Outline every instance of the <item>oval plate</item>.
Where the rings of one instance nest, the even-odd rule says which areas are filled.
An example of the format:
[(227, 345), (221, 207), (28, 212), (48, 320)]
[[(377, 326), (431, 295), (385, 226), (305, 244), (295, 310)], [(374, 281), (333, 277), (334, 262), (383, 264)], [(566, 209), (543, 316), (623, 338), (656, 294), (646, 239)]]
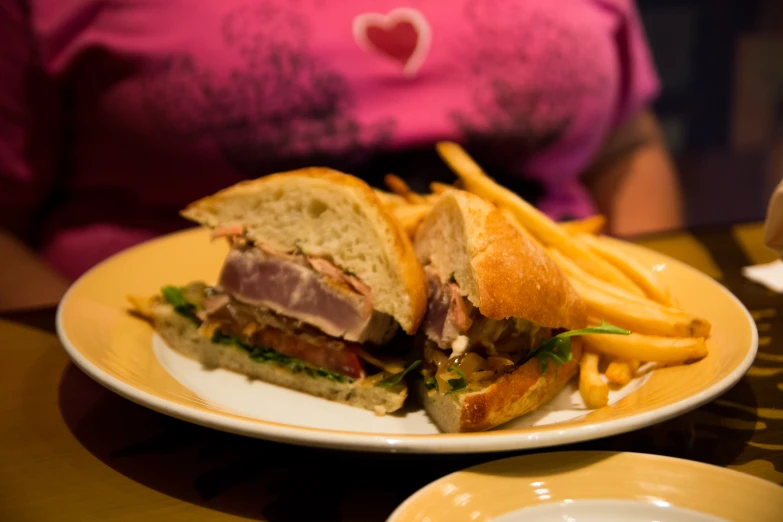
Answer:
[(391, 516), (387, 522), (418, 522), (441, 520), (453, 522), (478, 522), (494, 520), (506, 522), (527, 520), (622, 521), (716, 521), (752, 522), (783, 520), (783, 488), (771, 482), (739, 472), (697, 462), (653, 455), (609, 452), (558, 452), (513, 457), (483, 464), (450, 474), (429, 484), (411, 496)]
[(546, 447), (614, 435), (657, 423), (692, 409), (723, 393), (740, 379), (756, 356), (757, 344), (756, 326), (745, 307), (726, 289), (702, 273), (666, 256), (626, 243), (617, 244), (649, 266), (656, 266), (675, 298), (685, 310), (707, 317), (714, 324), (707, 357), (694, 364), (658, 369), (612, 395), (610, 406), (594, 411), (584, 410), (574, 385), (564, 391), (540, 411), (487, 432), (471, 434), (441, 434), (422, 411), (411, 405), (404, 413), (378, 417), (369, 412), (256, 381), (225, 370), (206, 371), (199, 364), (176, 353), (157, 338), (149, 324), (129, 313), (126, 295), (151, 296), (166, 284), (183, 285), (193, 280), (215, 281), (228, 247), (224, 242), (210, 242), (207, 230), (192, 229), (144, 243), (104, 261), (75, 282), (61, 302), (57, 314), (57, 331), (70, 357), (89, 376), (124, 397), (165, 414), (213, 428), (259, 438), (304, 445), (368, 451), (392, 451), (430, 453), (467, 453)]

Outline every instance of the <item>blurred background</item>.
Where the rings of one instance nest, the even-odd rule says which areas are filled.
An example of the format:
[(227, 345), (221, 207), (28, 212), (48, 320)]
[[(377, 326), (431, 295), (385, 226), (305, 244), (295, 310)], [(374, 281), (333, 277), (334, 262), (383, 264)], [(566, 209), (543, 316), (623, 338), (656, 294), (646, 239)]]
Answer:
[(783, 0), (637, 0), (663, 86), (662, 95), (655, 105), (669, 145), (677, 160), (686, 196), (689, 224), (698, 226), (764, 219), (770, 193), (783, 176)]

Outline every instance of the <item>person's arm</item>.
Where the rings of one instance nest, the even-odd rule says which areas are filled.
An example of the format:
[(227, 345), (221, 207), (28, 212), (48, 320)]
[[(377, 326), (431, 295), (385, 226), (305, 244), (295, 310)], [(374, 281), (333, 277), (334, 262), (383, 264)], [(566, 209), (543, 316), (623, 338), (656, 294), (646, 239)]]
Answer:
[(0, 230), (0, 302), (0, 313), (15, 311), (54, 307), (58, 303), (68, 286), (68, 281), (48, 266), (32, 251), (23, 244), (10, 235)]
[(608, 217), (608, 233), (620, 236), (627, 236), (680, 228), (684, 223), (681, 191), (675, 166), (665, 144), (656, 117), (648, 110), (644, 110), (615, 129), (608, 137), (585, 178), (585, 182), (593, 197), (600, 212)]
[(35, 252), (21, 241), (36, 237), (35, 218), (51, 188), (57, 166), (58, 126), (58, 97), (53, 83), (44, 74), (38, 62), (31, 28), (21, 2), (10, 2), (0, 9), (0, 64), (0, 109), (0, 312), (55, 305), (67, 287), (67, 281), (39, 258)]

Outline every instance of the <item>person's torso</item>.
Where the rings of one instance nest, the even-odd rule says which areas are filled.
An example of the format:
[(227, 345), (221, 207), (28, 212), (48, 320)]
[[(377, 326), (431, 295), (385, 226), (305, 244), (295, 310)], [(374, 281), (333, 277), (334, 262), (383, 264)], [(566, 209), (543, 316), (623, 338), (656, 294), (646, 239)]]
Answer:
[[(621, 78), (614, 35), (615, 16), (597, 0), (475, 0), (347, 1), (303, 0), (82, 0), (65, 3), (35, 0), (32, 18), (45, 66), (68, 94), (66, 188), (72, 203), (110, 220), (134, 208), (150, 214), (171, 214), (190, 201), (243, 179), (303, 166), (324, 165), (358, 175), (377, 186), (385, 173), (394, 172), (421, 189), (431, 180), (454, 180), (432, 148), (436, 140), (460, 141), (492, 175), (532, 198), (541, 184), (545, 192), (569, 191), (605, 136), (615, 114)], [(576, 201), (574, 215), (589, 209), (589, 202)]]

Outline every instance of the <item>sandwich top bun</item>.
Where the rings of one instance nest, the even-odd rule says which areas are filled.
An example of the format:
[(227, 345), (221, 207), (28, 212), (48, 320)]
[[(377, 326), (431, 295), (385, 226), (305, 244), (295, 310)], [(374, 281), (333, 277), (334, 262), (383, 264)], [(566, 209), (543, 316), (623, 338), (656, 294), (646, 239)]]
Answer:
[(371, 188), (358, 178), (329, 169), (313, 167), (268, 176), (240, 183), (191, 204), (181, 212), (184, 217), (211, 228), (241, 224), (248, 239), (283, 253), (291, 252), (299, 248), (306, 254), (326, 258), (342, 269), (355, 275), (371, 288), (374, 308), (395, 318), (406, 332), (415, 333), (426, 309), (426, 279), (409, 240), (386, 211)]
[(431, 264), (444, 283), (453, 276), (462, 293), (486, 317), (498, 320), (513, 317), (524, 319), (542, 327), (576, 329), (585, 327), (587, 323), (585, 305), (570, 285), (565, 275), (541, 247), (522, 234), (494, 206), (475, 195), (460, 190), (450, 190), (443, 194), (418, 229), (415, 240), (416, 253), (423, 265)]

